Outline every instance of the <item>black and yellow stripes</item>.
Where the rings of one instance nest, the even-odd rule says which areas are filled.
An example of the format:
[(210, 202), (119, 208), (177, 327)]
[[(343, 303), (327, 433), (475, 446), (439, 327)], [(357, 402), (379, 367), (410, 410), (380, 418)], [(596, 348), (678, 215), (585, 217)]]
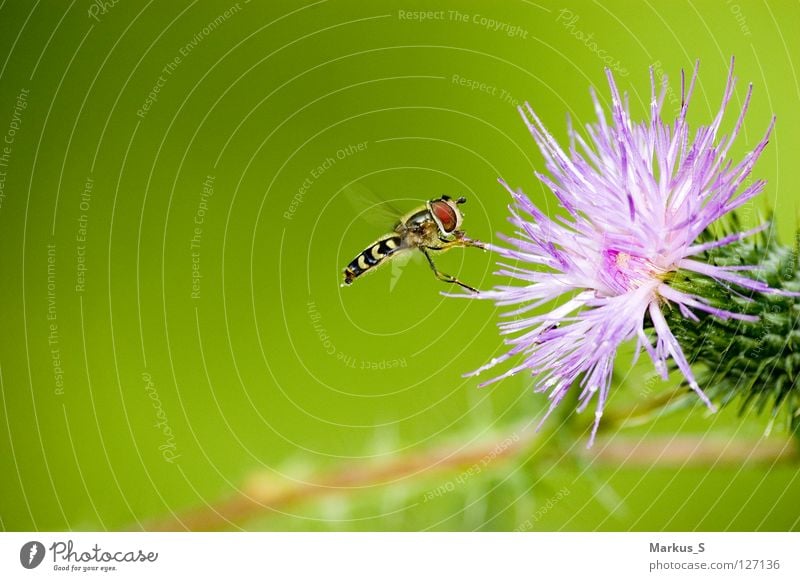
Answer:
[(402, 248), (402, 240), (399, 235), (392, 233), (384, 236), (376, 241), (352, 260), (344, 271), (344, 284), (350, 284), (358, 277), (378, 265), (386, 258)]

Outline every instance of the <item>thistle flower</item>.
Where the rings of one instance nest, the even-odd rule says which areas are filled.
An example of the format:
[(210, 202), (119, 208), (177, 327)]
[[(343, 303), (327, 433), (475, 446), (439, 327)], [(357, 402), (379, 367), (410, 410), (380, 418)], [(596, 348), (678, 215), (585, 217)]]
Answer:
[[(733, 59), (720, 108), (712, 122), (691, 132), (686, 119), (698, 72), (697, 63), (687, 90), (681, 76), (682, 106), (673, 123), (663, 121), (661, 111), (667, 89), (666, 78), (659, 92), (651, 69), (650, 119), (636, 124), (631, 117), (627, 99), (621, 96), (610, 71), (606, 71), (611, 94), (611, 118), (609, 123), (594, 90), (591, 94), (598, 120), (585, 126), (588, 139), (568, 126), (569, 148), (563, 150), (527, 103), (518, 109), (542, 153), (550, 175), (534, 173), (556, 196), (565, 215), (550, 219), (521, 190), (516, 191), (500, 180), (513, 198), (510, 221), (516, 228), (515, 236), (500, 236), (509, 247), (491, 246), (507, 262), (501, 262), (499, 274), (513, 278), (521, 285), (496, 287), (473, 297), (494, 300), (498, 306), (516, 306), (498, 326), (511, 350), (469, 375), (475, 375), (512, 358), (521, 359), (512, 368), (484, 385), (529, 369), (538, 379), (536, 392), (549, 392), (550, 406), (543, 422), (577, 381), (579, 389), (579, 412), (596, 398), (596, 412), (589, 445), (593, 442), (610, 389), (614, 360), (621, 343), (636, 339), (636, 357), (645, 349), (662, 378), (667, 379), (669, 359), (680, 370), (689, 386), (712, 411), (715, 407), (699, 386), (685, 354), (663, 312), (677, 313), (695, 322), (701, 314), (723, 320), (758, 321), (758, 317), (710, 304), (710, 300), (670, 285), (679, 270), (707, 278), (726, 292), (779, 293), (746, 273), (752, 266), (710, 264), (702, 259), (708, 251), (737, 242), (764, 229), (734, 233), (717, 240), (700, 239), (709, 226), (759, 194), (766, 183), (761, 179), (741, 188), (768, 141), (774, 117), (760, 143), (738, 163), (728, 160), (728, 153), (741, 128), (753, 92), (750, 84), (736, 123), (730, 135), (718, 137), (723, 116), (734, 91)], [(529, 314), (544, 305), (552, 305), (545, 314)]]

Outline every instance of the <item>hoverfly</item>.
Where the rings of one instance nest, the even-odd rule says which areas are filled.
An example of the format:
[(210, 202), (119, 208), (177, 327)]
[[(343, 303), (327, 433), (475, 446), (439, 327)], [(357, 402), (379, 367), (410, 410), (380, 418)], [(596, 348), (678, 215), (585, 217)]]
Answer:
[(344, 285), (350, 285), (359, 277), (398, 256), (419, 249), (426, 258), (435, 276), (443, 282), (457, 284), (472, 292), (478, 293), (478, 290), (462, 282), (453, 276), (439, 271), (432, 258), (431, 253), (448, 250), (455, 247), (469, 247), (486, 248), (481, 242), (467, 238), (460, 228), (464, 217), (457, 206), (466, 202), (464, 196), (454, 200), (443, 194), (440, 198), (430, 200), (424, 205), (413, 210), (400, 218), (393, 231), (379, 238), (352, 260), (344, 270)]

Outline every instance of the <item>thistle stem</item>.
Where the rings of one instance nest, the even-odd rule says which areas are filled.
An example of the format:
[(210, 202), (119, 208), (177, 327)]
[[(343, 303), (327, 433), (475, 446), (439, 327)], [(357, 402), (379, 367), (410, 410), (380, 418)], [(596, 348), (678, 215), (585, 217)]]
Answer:
[[(541, 450), (533, 449), (540, 436), (527, 425), (512, 433), (519, 436), (515, 439), (505, 435), (492, 440), (475, 441), (463, 447), (444, 446), (425, 451), (396, 456), (387, 461), (368, 466), (348, 464), (321, 474), (307, 482), (280, 480), (270, 472), (258, 471), (246, 480), (239, 493), (209, 502), (203, 507), (190, 510), (176, 516), (142, 523), (141, 528), (150, 531), (207, 531), (244, 528), (247, 522), (283, 512), (303, 503), (316, 501), (332, 495), (355, 496), (375, 487), (396, 485), (424, 487), (429, 478), (439, 474), (457, 472), (477, 465), (495, 470), (511, 460), (524, 461)], [(724, 465), (763, 464), (796, 461), (800, 458), (796, 441), (791, 439), (729, 440), (700, 436), (647, 439), (599, 439), (591, 450), (575, 445), (567, 452), (598, 465), (637, 467), (657, 463), (666, 465), (718, 467)]]
[(272, 472), (257, 471), (246, 480), (239, 493), (210, 502), (204, 507), (191, 510), (177, 516), (143, 523), (142, 528), (149, 531), (174, 531), (178, 530), (205, 531), (235, 528), (257, 517), (263, 517), (301, 503), (320, 499), (332, 495), (357, 495), (365, 489), (398, 483), (405, 485), (410, 481), (416, 483), (441, 473), (462, 470), (476, 465), (484, 466), (491, 462), (493, 467), (518, 455), (534, 443), (539, 435), (527, 424), (516, 430), (510, 429), (504, 436), (491, 440), (474, 441), (465, 446), (441, 446), (426, 451), (394, 456), (390, 460), (366, 466), (349, 462), (341, 467), (318, 475), (307, 482), (293, 481), (276, 477)]
[(705, 466), (710, 467), (754, 465), (774, 465), (779, 463), (796, 462), (800, 457), (796, 440), (790, 439), (770, 439), (750, 440), (741, 438), (737, 439), (726, 439), (710, 436), (671, 436), (667, 437), (640, 439), (626, 439), (614, 438), (604, 442), (599, 440), (593, 449), (581, 452), (583, 456), (597, 464), (617, 466), (623, 464), (627, 467), (634, 468), (644, 466), (675, 467)]
[(687, 392), (685, 388), (676, 388), (647, 399), (635, 405), (617, 410), (611, 409), (606, 412), (600, 425), (599, 432), (606, 433), (623, 427), (631, 427), (645, 423), (653, 419), (653, 412), (663, 411), (673, 402), (683, 399)]

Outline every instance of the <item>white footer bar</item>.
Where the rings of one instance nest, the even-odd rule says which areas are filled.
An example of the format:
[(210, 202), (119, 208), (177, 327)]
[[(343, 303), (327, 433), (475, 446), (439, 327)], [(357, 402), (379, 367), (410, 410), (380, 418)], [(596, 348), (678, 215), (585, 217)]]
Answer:
[(727, 579), (800, 580), (800, 533), (1, 533), (0, 538), (0, 579), (172, 579), (186, 574), (223, 575), (232, 580), (242, 578), (285, 579), (318, 579), (326, 581), (456, 579), (567, 579), (574, 578), (627, 580), (658, 579)]

